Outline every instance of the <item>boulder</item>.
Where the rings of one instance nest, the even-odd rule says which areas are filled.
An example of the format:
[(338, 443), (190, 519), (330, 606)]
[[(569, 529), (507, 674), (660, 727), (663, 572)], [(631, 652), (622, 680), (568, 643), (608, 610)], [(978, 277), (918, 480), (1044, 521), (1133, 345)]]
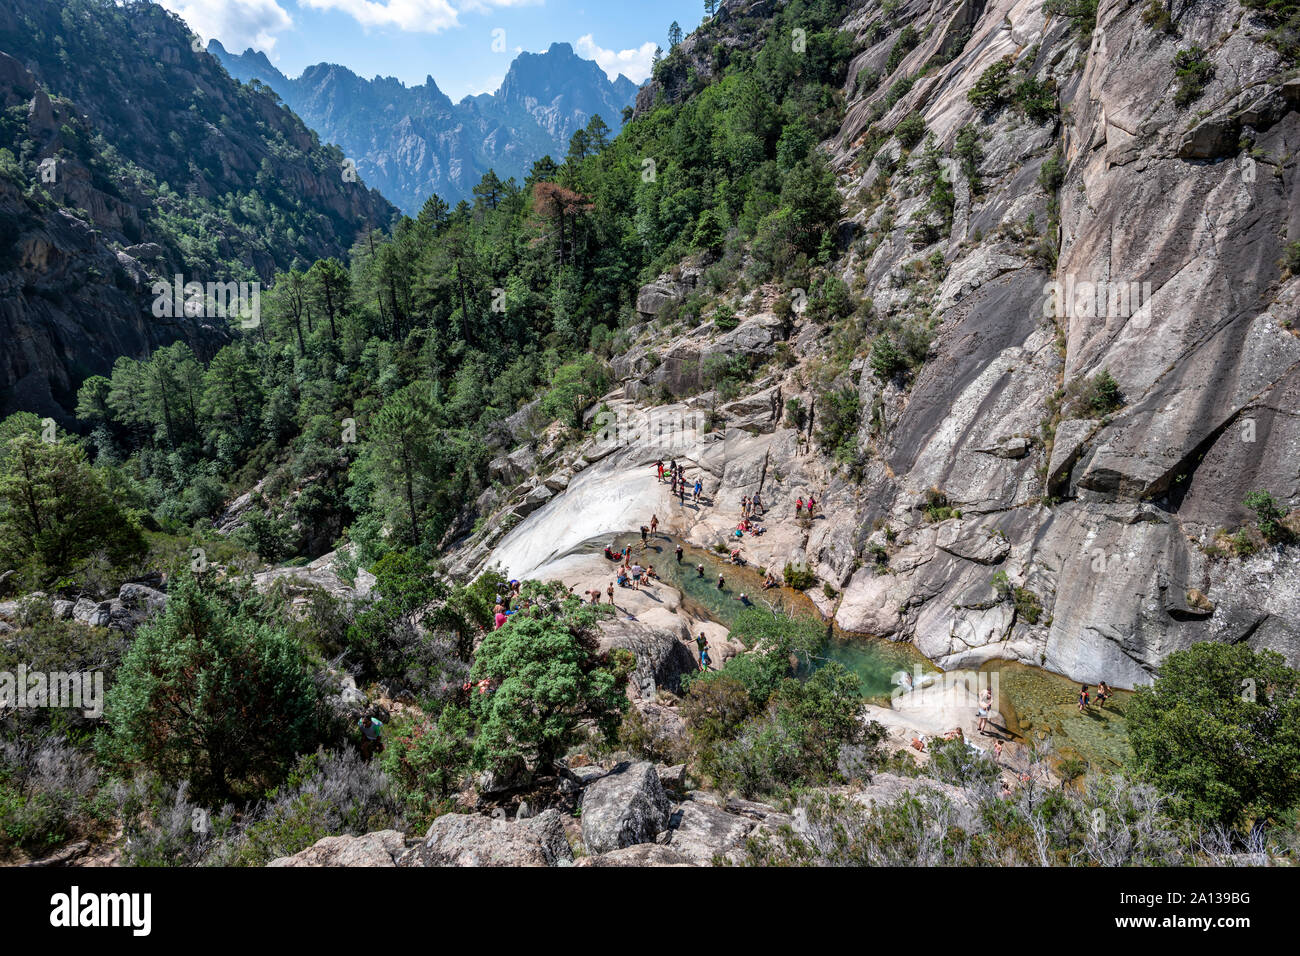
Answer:
[(117, 600), (127, 609), (141, 622), (165, 609), (167, 601), (167, 595), (159, 591), (141, 584), (128, 583), (121, 586)]
[(688, 801), (675, 810), (670, 819), (668, 839), (666, 845), (696, 865), (709, 865), (718, 857), (723, 857), (741, 847), (757, 825), (754, 819), (727, 812), (719, 808)]
[(467, 814), (447, 814), (435, 820), (423, 840), (397, 858), (397, 865), (406, 867), (427, 866), (522, 866), (536, 867), (572, 864), (572, 850), (565, 836), (563, 818), (557, 809), (549, 809), (534, 817), (517, 821)]
[(655, 843), (643, 843), (595, 856), (582, 857), (574, 865), (581, 867), (681, 867), (694, 865), (689, 859), (673, 848)]
[(675, 627), (619, 618), (600, 622), (600, 652), (605, 653), (614, 649), (623, 649), (632, 652), (636, 659), (636, 668), (632, 678), (641, 697), (650, 698), (660, 687), (676, 693), (680, 691), (682, 676), (697, 670), (697, 664), (685, 642), (684, 622), (678, 621)]
[(582, 834), (587, 850), (593, 853), (604, 853), (640, 843), (652, 842), (657, 834), (668, 826), (670, 805), (653, 763), (645, 762), (620, 764), (613, 772), (595, 781), (584, 789), (582, 797)]
[(396, 867), (396, 857), (402, 853), (405, 847), (405, 836), (395, 829), (373, 832), (360, 836), (347, 835), (326, 837), (318, 841), (310, 847), (294, 855), (275, 859), (268, 866), (275, 867)]
[(73, 605), (72, 618), (88, 626), (97, 627), (106, 627), (111, 623), (113, 607), (112, 602), (95, 602), (85, 598), (81, 598)]

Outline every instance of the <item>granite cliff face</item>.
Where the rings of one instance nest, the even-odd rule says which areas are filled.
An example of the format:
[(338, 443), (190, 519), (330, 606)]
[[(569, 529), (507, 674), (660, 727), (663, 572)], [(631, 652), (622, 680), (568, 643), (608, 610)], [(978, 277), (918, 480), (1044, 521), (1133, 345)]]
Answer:
[(414, 217), (434, 192), (450, 203), (472, 196), (472, 189), (490, 168), (504, 180), (512, 176), (521, 182), (535, 160), (548, 153), (562, 160), (573, 133), (599, 114), (614, 134), (622, 127), (622, 110), (633, 102), (637, 87), (623, 75), (612, 83), (594, 62), (579, 58), (568, 43), (554, 43), (544, 54), (522, 53), (514, 60), (499, 90), (452, 102), (429, 76), (423, 85), (408, 87), (390, 76), (365, 80), (342, 66), (322, 63), (309, 67), (293, 80), (281, 74), (260, 51), (231, 54), (215, 40), (207, 47), (238, 80), (264, 82), (325, 141), (338, 143), (355, 163), (359, 174)]
[[(846, 115), (839, 135), (823, 145), (846, 195), (840, 276), (874, 305), (867, 334), (925, 332), (924, 358), (910, 374), (882, 373), (867, 348), (830, 387), (855, 389), (860, 400), (855, 470), (817, 453), (773, 408), (794, 397), (807, 409), (827, 390), (812, 384), (834, 347), (826, 326), (799, 312), (784, 330), (770, 310), (775, 290), (761, 288), (743, 296), (739, 330), (703, 327), (678, 335), (655, 319), (690, 290), (691, 264), (643, 289), (633, 347), (614, 362), (620, 388), (605, 401), (638, 410), (664, 389), (686, 399), (677, 411), (709, 410), (723, 425), (671, 451), (699, 472), (726, 519), (673, 514), (671, 528), (707, 546), (733, 526), (740, 496), (759, 491), (773, 514), (768, 535), (746, 540), (747, 558), (772, 569), (803, 560), (830, 589), (809, 592), (845, 628), (909, 641), (946, 669), (1003, 657), (1125, 687), (1148, 683), (1168, 652), (1207, 638), (1275, 649), (1300, 664), (1300, 546), (1268, 544), (1236, 548), (1223, 534), (1255, 526), (1243, 499), (1253, 491), (1271, 492), (1295, 527), (1300, 499), (1300, 281), (1287, 267), (1287, 246), (1300, 238), (1294, 154), (1300, 135), (1300, 87), (1258, 13), (1230, 0), (1167, 6), (1101, 0), (1095, 25), (1046, 10), (1042, 0), (905, 2), (889, 15), (874, 1), (853, 4), (844, 24), (863, 45), (848, 74)], [(518, 572), (563, 550), (563, 514), (601, 516), (581, 537), (637, 526), (662, 502), (637, 483), (661, 451), (650, 444), (556, 453), (542, 440), (500, 462), (515, 489), (483, 504), (518, 514), (461, 551), (467, 566), (499, 560)], [(697, 374), (707, 354), (772, 356), (789, 347), (794, 364), (770, 363), (737, 401), (718, 403)], [(684, 42), (703, 72), (716, 45), (744, 46), (738, 30), (764, 3), (726, 2), (707, 42)], [(815, 492), (825, 519), (798, 526), (791, 519), (795, 497)], [(684, 94), (663, 77), (645, 88), (639, 108)], [(1176, 54), (1200, 48), (1193, 82), (1175, 68)], [(1104, 371), (1118, 387), (1118, 398), (1097, 402), (1094, 390)], [(597, 484), (603, 499), (632, 503), (603, 509), (589, 499)]]
[(107, 374), (117, 356), (145, 357), (153, 348), (182, 338), (204, 356), (230, 336), (225, 318), (154, 317), (151, 282), (181, 274), (187, 282), (268, 281), (276, 270), (344, 253), (366, 227), (385, 227), (397, 211), (376, 192), (342, 176), (342, 158), (266, 93), (239, 87), (207, 53), (195, 52), (185, 23), (156, 5), (77, 0), (60, 5), (18, 0), (0, 11), (0, 222), (0, 416), (21, 408), (69, 422), (78, 385), (89, 374)]

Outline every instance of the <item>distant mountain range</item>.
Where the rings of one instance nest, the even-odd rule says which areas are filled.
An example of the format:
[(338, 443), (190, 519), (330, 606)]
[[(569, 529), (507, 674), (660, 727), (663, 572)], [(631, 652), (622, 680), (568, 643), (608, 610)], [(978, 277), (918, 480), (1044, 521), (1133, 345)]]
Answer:
[(514, 60), (498, 92), (466, 97), (455, 104), (440, 90), (430, 75), (422, 85), (409, 87), (392, 77), (361, 78), (342, 66), (324, 63), (309, 66), (298, 78), (288, 79), (260, 52), (250, 49), (234, 55), (213, 39), (207, 47), (232, 76), (246, 83), (255, 79), (268, 86), (325, 141), (338, 144), (355, 164), (361, 177), (409, 214), (414, 216), (433, 192), (452, 203), (467, 197), (489, 168), (503, 179), (513, 176), (521, 180), (535, 161), (548, 153), (561, 160), (573, 133), (598, 114), (615, 134), (623, 125), (623, 110), (633, 104), (639, 87), (622, 74), (613, 83), (595, 62), (578, 57), (569, 43), (555, 43), (544, 53), (522, 53)]

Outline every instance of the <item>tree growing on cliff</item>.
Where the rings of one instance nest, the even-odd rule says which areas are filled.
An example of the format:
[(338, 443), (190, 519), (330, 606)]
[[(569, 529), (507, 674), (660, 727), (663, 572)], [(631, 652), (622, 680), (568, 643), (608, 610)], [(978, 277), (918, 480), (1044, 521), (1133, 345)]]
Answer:
[(1161, 673), (1152, 686), (1138, 689), (1129, 705), (1128, 724), (1137, 772), (1172, 796), (1170, 811), (1197, 824), (1239, 827), (1277, 819), (1300, 803), (1300, 672), (1287, 667), (1281, 655), (1267, 650), (1255, 652), (1246, 646), (1207, 642), (1170, 654), (1161, 664)]

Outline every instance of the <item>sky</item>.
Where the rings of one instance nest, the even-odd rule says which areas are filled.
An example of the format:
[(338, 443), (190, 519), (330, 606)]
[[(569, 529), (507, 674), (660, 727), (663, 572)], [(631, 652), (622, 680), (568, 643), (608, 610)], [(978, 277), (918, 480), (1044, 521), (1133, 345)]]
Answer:
[(620, 72), (639, 84), (648, 77), (655, 45), (668, 48), (667, 31), (675, 19), (688, 34), (703, 17), (703, 0), (158, 0), (161, 5), (180, 14), (204, 42), (215, 38), (235, 54), (251, 47), (264, 52), (279, 70), (292, 78), (319, 61), (342, 64), (362, 77), (393, 76), (410, 85), (421, 84), (429, 74), (451, 99), (496, 90), (515, 56), (522, 51), (542, 52), (553, 42), (570, 42), (581, 57), (595, 60), (613, 80)]

